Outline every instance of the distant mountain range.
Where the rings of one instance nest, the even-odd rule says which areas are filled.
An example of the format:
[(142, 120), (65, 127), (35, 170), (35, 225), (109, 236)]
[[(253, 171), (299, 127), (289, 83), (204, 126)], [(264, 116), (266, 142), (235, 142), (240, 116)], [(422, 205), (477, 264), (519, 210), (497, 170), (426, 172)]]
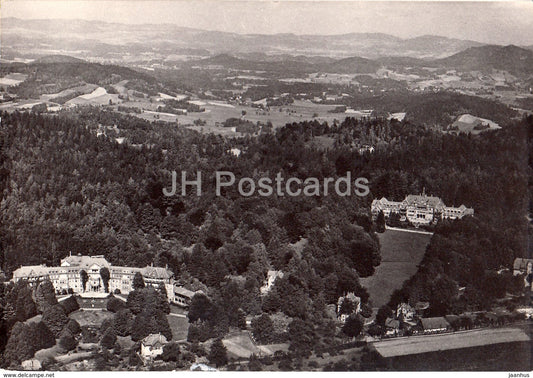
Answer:
[(271, 56), (258, 55), (241, 58), (223, 54), (208, 58), (189, 62), (190, 65), (196, 65), (207, 66), (212, 65), (243, 70), (281, 72), (285, 74), (323, 72), (344, 74), (363, 73), (375, 73), (379, 68), (400, 66), (407, 67), (428, 67), (441, 68), (449, 70), (454, 69), (461, 72), (470, 71), (477, 71), (489, 73), (493, 70), (506, 71), (515, 76), (524, 78), (533, 75), (533, 51), (512, 45), (504, 46), (485, 45), (487, 46), (472, 47), (444, 59), (420, 59), (408, 57), (390, 57), (375, 59), (369, 59), (358, 57), (352, 57), (339, 59), (304, 57), (290, 57), (284, 56), (276, 58)]
[(204, 56), (225, 53), (233, 55), (264, 53), (262, 54), (320, 56), (340, 58), (357, 56), (372, 59), (389, 56), (403, 56), (424, 59), (444, 58), (471, 47), (482, 46), (479, 42), (435, 36), (427, 36), (405, 39), (382, 33), (354, 33), (339, 35), (308, 35), (280, 34), (266, 35), (252, 34), (248, 35), (186, 28), (168, 24), (154, 25), (135, 25), (79, 20), (24, 20), (13, 18), (3, 18), (1, 23), (2, 37), (2, 52), (5, 57), (15, 53), (22, 54), (27, 57), (56, 53), (65, 53), (79, 57), (98, 56), (104, 58), (139, 57), (142, 53), (165, 59), (177, 59), (181, 55), (193, 55)]

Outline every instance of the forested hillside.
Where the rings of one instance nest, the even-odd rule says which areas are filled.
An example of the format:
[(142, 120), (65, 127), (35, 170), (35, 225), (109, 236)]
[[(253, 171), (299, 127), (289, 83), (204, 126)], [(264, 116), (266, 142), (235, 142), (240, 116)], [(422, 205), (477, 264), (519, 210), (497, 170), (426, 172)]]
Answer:
[[(533, 127), (532, 117), (503, 129), (477, 136), (443, 134), (424, 127), (380, 119), (361, 121), (352, 119), (330, 126), (315, 121), (289, 124), (273, 133), (265, 133), (253, 138), (230, 139), (179, 129), (174, 125), (148, 122), (92, 107), (51, 116), (29, 113), (2, 113), (0, 166), (2, 198), (0, 206), (1, 268), (8, 274), (22, 264), (56, 264), (69, 253), (102, 254), (114, 264), (139, 266), (168, 264), (182, 283), (209, 293), (209, 315), (199, 315), (191, 337), (199, 339), (224, 335), (229, 326), (240, 326), (243, 314), (280, 313), (299, 321), (292, 327), (302, 334), (315, 334), (324, 346), (332, 340), (326, 306), (348, 291), (356, 292), (367, 309), (368, 295), (357, 278), (371, 275), (380, 261), (379, 245), (369, 211), (372, 198), (402, 199), (407, 194), (425, 191), (441, 197), (446, 204), (474, 206), (476, 216), (459, 222), (439, 224), (418, 273), (394, 299), (429, 300), (435, 314), (482, 306), (502, 292), (490, 289), (501, 287), (489, 270), (511, 266), (514, 257), (526, 255), (528, 166), (526, 137)], [(280, 171), (284, 177), (340, 177), (350, 171), (353, 177), (366, 177), (370, 182), (371, 195), (365, 197), (349, 196), (240, 196), (235, 187), (229, 188), (219, 197), (215, 196), (214, 171), (231, 171), (238, 177), (273, 177)], [(161, 189), (170, 186), (170, 171), (187, 171), (191, 180), (197, 171), (203, 172), (202, 197), (191, 189), (186, 196), (164, 197)], [(144, 145), (117, 144), (113, 138), (95, 136), (98, 124), (118, 126), (129, 139)], [(285, 272), (265, 298), (258, 293), (270, 268)], [(330, 150), (311, 146), (317, 135), (335, 140)], [(377, 146), (374, 153), (361, 154), (355, 144), (368, 143)], [(229, 152), (233, 147), (243, 150), (239, 158)], [(466, 291), (459, 303), (458, 288), (466, 286)]]

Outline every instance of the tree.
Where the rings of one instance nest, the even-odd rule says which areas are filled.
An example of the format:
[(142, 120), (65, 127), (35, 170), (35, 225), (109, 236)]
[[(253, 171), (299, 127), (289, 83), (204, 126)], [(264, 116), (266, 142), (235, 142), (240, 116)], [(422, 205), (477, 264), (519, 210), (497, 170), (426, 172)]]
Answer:
[(52, 306), (58, 303), (55, 293), (55, 289), (52, 283), (48, 278), (44, 280), (39, 282), (35, 290), (34, 295), (36, 305), (38, 311), (42, 313), (48, 306)]
[(54, 335), (42, 321), (37, 323), (32, 323), (29, 325), (31, 330), (34, 337), (28, 342), (33, 342), (35, 347), (36, 351), (46, 348), (52, 347), (56, 342)]
[(158, 357), (161, 359), (166, 362), (175, 362), (179, 361), (180, 352), (180, 348), (178, 343), (174, 342), (173, 342), (166, 344), (163, 348), (163, 353)]
[(66, 327), (65, 329), (61, 334), (61, 335), (59, 339), (59, 346), (65, 350), (66, 351), (70, 351), (76, 348), (76, 347), (78, 343), (71, 332)]
[(376, 315), (375, 322), (376, 324), (380, 326), (384, 326), (386, 319), (392, 315), (393, 313), (392, 309), (388, 306), (384, 304), (378, 311)]
[(213, 305), (209, 298), (205, 294), (197, 293), (192, 297), (191, 302), (189, 308), (188, 318), (190, 323), (192, 323), (199, 319), (202, 320), (209, 320), (213, 315)]
[(69, 330), (73, 335), (77, 335), (77, 334), (81, 333), (81, 327), (79, 323), (74, 319), (70, 319), (65, 328)]
[(80, 278), (82, 283), (83, 289), (84, 293), (86, 289), (86, 285), (88, 281), (88, 275), (86, 271), (82, 269), (81, 271), (80, 269)]
[(133, 289), (135, 290), (139, 289), (143, 289), (145, 286), (144, 280), (142, 275), (140, 272), (136, 272), (133, 279)]
[(61, 332), (66, 324), (68, 323), (68, 319), (62, 306), (58, 304), (57, 305), (46, 308), (42, 315), (42, 320), (54, 335), (56, 338), (60, 337)]
[(4, 352), (3, 361), (5, 368), (14, 363), (20, 364), (21, 361), (31, 358), (35, 352), (35, 349), (32, 344), (32, 335), (29, 325), (20, 322), (17, 322), (12, 329), (11, 334), (8, 340)]
[(240, 307), (237, 312), (237, 327), (242, 330), (246, 330), (247, 329), (246, 314)]
[(112, 327), (109, 327), (104, 333), (100, 341), (100, 345), (104, 348), (108, 349), (112, 349), (117, 339), (116, 335)]
[(117, 312), (114, 316), (113, 321), (113, 326), (115, 333), (119, 336), (127, 336), (131, 334), (131, 329), (133, 322), (133, 315), (129, 309), (122, 309)]
[(110, 270), (106, 267), (102, 267), (100, 270), (100, 275), (102, 279), (104, 286), (105, 292), (108, 293), (109, 291)]
[(115, 297), (112, 297), (108, 299), (107, 305), (106, 307), (108, 311), (115, 313), (121, 310), (126, 308), (126, 303), (122, 300)]
[(216, 367), (220, 367), (226, 365), (228, 361), (227, 353), (227, 349), (220, 338), (213, 341), (210, 351), (207, 357), (210, 363), (215, 364)]
[(137, 314), (141, 312), (143, 309), (144, 298), (143, 291), (142, 289), (137, 289), (132, 291), (128, 294), (127, 301), (127, 306), (131, 311), (133, 314)]
[(62, 301), (60, 305), (62, 306), (66, 314), (68, 315), (73, 312), (78, 310), (80, 308), (76, 298), (77, 297), (71, 296)]
[(289, 339), (290, 341), (289, 350), (303, 357), (308, 357), (311, 353), (313, 346), (314, 346), (315, 334), (314, 328), (312, 323), (298, 319), (294, 319), (289, 325)]
[(346, 320), (342, 328), (342, 332), (348, 336), (354, 338), (352, 337), (356, 337), (359, 335), (363, 328), (363, 323), (359, 317), (355, 315), (351, 314)]
[(378, 233), (382, 233), (385, 232), (385, 217), (383, 211), (380, 211), (376, 219), (376, 230)]
[(263, 344), (267, 344), (272, 341), (273, 336), (275, 332), (273, 322), (268, 314), (262, 314), (262, 315), (253, 319), (251, 323), (252, 333), (254, 337), (257, 342)]
[(342, 302), (339, 310), (339, 314), (344, 314), (349, 315), (355, 312), (355, 305), (352, 300), (351, 300), (348, 298), (344, 298)]

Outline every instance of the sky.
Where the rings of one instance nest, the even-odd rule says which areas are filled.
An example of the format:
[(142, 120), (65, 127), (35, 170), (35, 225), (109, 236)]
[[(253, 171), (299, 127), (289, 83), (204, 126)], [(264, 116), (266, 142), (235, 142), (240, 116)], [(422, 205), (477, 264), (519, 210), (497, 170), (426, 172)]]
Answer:
[(27, 19), (80, 19), (135, 24), (141, 23), (150, 24), (168, 23), (186, 27), (246, 34), (271, 34), (280, 33), (311, 34), (380, 33), (385, 33), (407, 38), (430, 34), (462, 39), (468, 39), (486, 43), (528, 45), (533, 45), (533, 0), (455, 2), (441, 1), (394, 1), (390, 2), (366, 1), (344, 1), (330, 0), (322, 1), (222, 0), (177, 0), (173, 1), (143, 0), (92, 0), (88, 1), (66, 0), (32, 0), (0, 0), (0, 17), (15, 17)]

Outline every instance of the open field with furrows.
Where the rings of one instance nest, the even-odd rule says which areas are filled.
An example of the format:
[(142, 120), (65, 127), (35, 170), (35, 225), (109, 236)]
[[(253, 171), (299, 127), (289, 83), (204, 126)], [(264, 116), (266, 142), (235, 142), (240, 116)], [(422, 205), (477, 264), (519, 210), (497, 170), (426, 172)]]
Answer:
[(427, 335), (404, 337), (376, 342), (373, 345), (383, 358), (409, 355), (472, 347), (494, 344), (516, 342), (525, 342), (530, 340), (529, 336), (520, 328), (510, 328), (493, 328), (465, 331), (446, 334)]
[(381, 264), (377, 267), (373, 276), (360, 279), (362, 285), (368, 290), (373, 308), (378, 308), (387, 303), (393, 291), (400, 288), (404, 282), (416, 273), (417, 267), (424, 255), (427, 246), (430, 240), (431, 235), (394, 230), (386, 230), (384, 233), (378, 234), (381, 247), (381, 255), (382, 259)]

